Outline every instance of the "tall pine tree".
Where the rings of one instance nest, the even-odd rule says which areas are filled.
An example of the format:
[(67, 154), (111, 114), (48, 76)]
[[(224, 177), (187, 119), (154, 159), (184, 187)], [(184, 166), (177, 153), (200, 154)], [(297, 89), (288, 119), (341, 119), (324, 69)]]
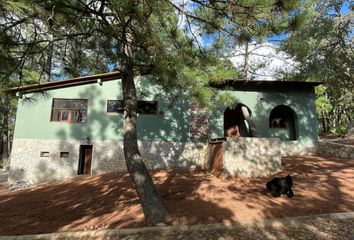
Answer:
[[(296, 22), (297, 16), (296, 8), (301, 0), (259, 0), (209, 1), (191, 0), (184, 4), (177, 1), (159, 0), (152, 1), (144, 0), (53, 0), (44, 1), (34, 0), (24, 0), (30, 16), (25, 13), (17, 13), (20, 19), (24, 18), (29, 25), (35, 18), (34, 24), (40, 28), (32, 28), (32, 35), (37, 37), (30, 42), (22, 42), (26, 47), (32, 44), (39, 49), (46, 48), (49, 55), (46, 59), (58, 59), (64, 63), (64, 73), (74, 75), (89, 72), (95, 70), (94, 64), (88, 63), (85, 70), (83, 59), (88, 59), (92, 62), (91, 56), (97, 56), (105, 60), (106, 65), (113, 66), (122, 73), (122, 80), (124, 104), (124, 155), (128, 171), (138, 193), (146, 219), (151, 224), (166, 221), (167, 212), (144, 163), (137, 144), (137, 94), (133, 76), (149, 69), (166, 89), (189, 86), (187, 90), (196, 95), (205, 95), (205, 81), (195, 81), (189, 78), (193, 67), (200, 68), (202, 72), (220, 68), (207, 65), (211, 55), (215, 59), (220, 49), (236, 39), (258, 35), (265, 31), (279, 31), (287, 28)], [(44, 61), (43, 67), (49, 67), (48, 61)], [(227, 65), (227, 61), (223, 61), (219, 66)], [(69, 66), (75, 62), (75, 69)], [(210, 39), (209, 43), (204, 42), (206, 38)], [(226, 40), (220, 45), (220, 39)], [(59, 44), (61, 48), (54, 47)]]

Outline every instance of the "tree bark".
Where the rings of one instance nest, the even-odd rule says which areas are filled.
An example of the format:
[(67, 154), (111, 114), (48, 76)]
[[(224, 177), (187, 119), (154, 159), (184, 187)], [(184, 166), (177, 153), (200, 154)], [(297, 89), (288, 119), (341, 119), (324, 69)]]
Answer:
[(244, 59), (243, 74), (243, 78), (247, 80), (248, 78), (248, 74), (249, 64), (248, 66), (249, 58), (249, 43), (247, 40), (245, 43), (245, 52)]
[(149, 173), (138, 149), (137, 136), (137, 97), (133, 73), (133, 66), (126, 64), (122, 64), (122, 74), (123, 96), (125, 109), (124, 114), (124, 153), (126, 165), (130, 176), (133, 182), (140, 200), (143, 210), (147, 222), (153, 225), (157, 223), (166, 221), (167, 215), (167, 211)]
[(3, 99), (3, 103), (2, 114), (3, 115), (2, 120), (2, 137), (1, 135), (2, 141), (2, 160), (5, 165), (8, 161), (9, 155), (9, 134), (8, 123), (9, 105), (10, 107), (9, 97), (5, 94)]
[(326, 117), (323, 111), (322, 114), (322, 123), (323, 127), (322, 125), (324, 133), (327, 133), (327, 130)]
[(52, 78), (52, 61), (53, 57), (54, 47), (53, 40), (52, 42), (53, 37), (51, 35), (51, 40), (49, 44), (50, 44), (48, 48), (48, 53), (47, 58), (45, 64), (44, 70), (46, 75), (46, 78), (47, 82), (50, 82)]

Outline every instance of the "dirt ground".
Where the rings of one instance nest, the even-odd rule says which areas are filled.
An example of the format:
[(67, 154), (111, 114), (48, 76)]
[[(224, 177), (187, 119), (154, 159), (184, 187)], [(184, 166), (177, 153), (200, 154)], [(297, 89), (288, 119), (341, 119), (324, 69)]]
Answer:
[[(284, 176), (290, 173), (294, 178), (294, 197), (289, 199), (284, 195), (278, 199), (265, 194), (265, 183), (275, 175), (267, 178), (245, 179), (220, 179), (201, 171), (192, 172), (181, 169), (153, 172), (153, 178), (173, 219), (172, 224), (225, 223), (242, 221), (246, 220), (340, 212), (354, 211), (354, 160), (342, 159), (332, 159), (315, 156), (283, 158), (283, 170), (275, 176)], [(96, 176), (85, 176), (56, 183), (39, 185), (30, 189), (0, 193), (0, 235), (17, 235), (69, 231), (91, 230), (111, 228), (134, 227), (146, 226), (138, 199), (127, 174), (110, 173)]]

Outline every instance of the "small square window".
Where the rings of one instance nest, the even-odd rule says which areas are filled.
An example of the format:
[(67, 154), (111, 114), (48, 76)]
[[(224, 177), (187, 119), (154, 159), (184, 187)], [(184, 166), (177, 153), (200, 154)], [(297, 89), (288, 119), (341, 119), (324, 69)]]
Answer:
[(145, 114), (157, 114), (158, 112), (158, 105), (157, 101), (138, 101), (138, 107), (137, 105), (138, 111), (138, 113)]
[(60, 158), (68, 158), (69, 156), (69, 152), (60, 152)]
[(49, 152), (45, 151), (41, 151), (40, 153), (40, 157), (49, 157)]
[(122, 100), (107, 100), (107, 112), (110, 113), (123, 113), (124, 111), (124, 105)]

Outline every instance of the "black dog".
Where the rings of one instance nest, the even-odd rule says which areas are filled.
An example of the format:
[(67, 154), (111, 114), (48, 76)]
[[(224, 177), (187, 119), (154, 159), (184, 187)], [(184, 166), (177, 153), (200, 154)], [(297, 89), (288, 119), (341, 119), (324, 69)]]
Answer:
[(270, 192), (273, 197), (280, 197), (282, 193), (283, 194), (287, 194), (288, 198), (290, 198), (294, 196), (294, 194), (291, 188), (292, 188), (293, 182), (292, 178), (289, 174), (288, 176), (280, 178), (277, 177), (266, 183), (266, 187), (268, 191), (269, 192)]

